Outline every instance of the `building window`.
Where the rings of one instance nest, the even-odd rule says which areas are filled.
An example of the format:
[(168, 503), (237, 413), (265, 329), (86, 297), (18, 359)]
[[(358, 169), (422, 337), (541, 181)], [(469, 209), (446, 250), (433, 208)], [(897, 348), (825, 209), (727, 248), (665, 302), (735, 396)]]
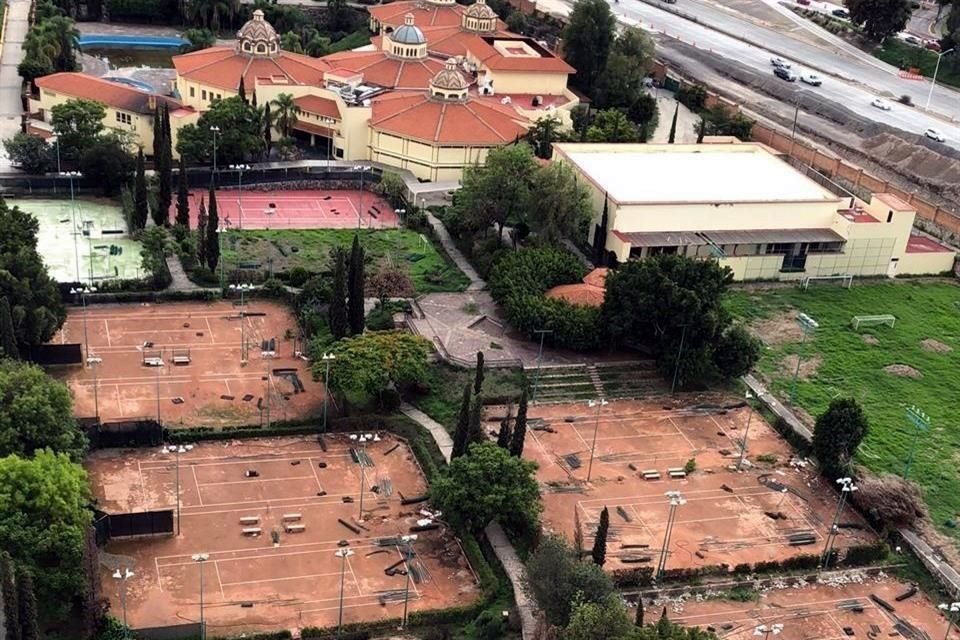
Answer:
[(201, 95), (202, 100), (207, 100), (207, 92), (206, 90), (202, 90)]
[(129, 125), (132, 123), (132, 117), (130, 114), (117, 111), (116, 114), (116, 119), (118, 123)]
[(216, 98), (217, 100), (221, 100), (222, 98), (222, 94), (217, 93)]
[(787, 254), (793, 251), (794, 243), (772, 243), (766, 245), (765, 254), (769, 255), (776, 254)]
[(890, 211), (888, 211), (887, 222), (887, 223), (891, 223), (893, 218), (893, 214), (892, 210)]
[(191, 97), (195, 97), (195, 87), (191, 87), (193, 86), (189, 87), (189, 96)]

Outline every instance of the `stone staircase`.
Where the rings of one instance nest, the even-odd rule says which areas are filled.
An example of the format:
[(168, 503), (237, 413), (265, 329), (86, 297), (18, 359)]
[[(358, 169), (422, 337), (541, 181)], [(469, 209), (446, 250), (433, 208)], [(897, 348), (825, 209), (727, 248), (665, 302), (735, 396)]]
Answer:
[(656, 370), (654, 361), (645, 360), (633, 361), (549, 366), (541, 368), (538, 385), (536, 381), (537, 375), (535, 370), (529, 370), (528, 374), (537, 388), (535, 400), (540, 403), (580, 402), (602, 397), (609, 399), (634, 399), (664, 393), (666, 387)]

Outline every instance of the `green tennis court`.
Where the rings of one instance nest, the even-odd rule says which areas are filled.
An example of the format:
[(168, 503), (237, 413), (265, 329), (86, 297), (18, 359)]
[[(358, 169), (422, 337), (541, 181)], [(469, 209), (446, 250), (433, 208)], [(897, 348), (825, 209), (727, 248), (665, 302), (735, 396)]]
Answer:
[(8, 199), (7, 204), (17, 206), (36, 217), (39, 222), (38, 247), (52, 277), (61, 282), (97, 283), (109, 280), (139, 278), (142, 274), (141, 243), (129, 237), (127, 226), (120, 207), (107, 201), (78, 199), (72, 204), (69, 199)]

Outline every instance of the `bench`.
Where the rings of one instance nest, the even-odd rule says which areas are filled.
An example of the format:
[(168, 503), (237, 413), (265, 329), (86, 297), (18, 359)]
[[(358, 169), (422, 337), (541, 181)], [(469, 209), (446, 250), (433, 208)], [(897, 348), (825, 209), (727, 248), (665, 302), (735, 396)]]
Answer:
[(163, 362), (162, 358), (158, 357), (149, 357), (145, 358), (143, 362), (145, 366), (156, 367), (163, 366)]
[(302, 517), (302, 513), (288, 513), (282, 515), (282, 520), (286, 522), (293, 521), (299, 521)]
[(259, 524), (259, 516), (244, 516), (240, 517), (239, 521), (241, 525), (254, 525)]
[(242, 529), (243, 535), (247, 536), (251, 536), (255, 537), (260, 535), (262, 531), (260, 527), (247, 527)]
[(645, 470), (641, 472), (642, 477), (646, 480), (660, 480), (660, 475), (659, 471), (655, 470)]
[(686, 475), (685, 471), (680, 470), (682, 471), (670, 471), (669, 474), (671, 479), (685, 479)]
[(884, 314), (880, 315), (874, 315), (854, 316), (852, 319), (852, 326), (856, 331), (861, 325), (865, 326), (869, 325), (886, 324), (892, 328), (895, 326), (896, 318), (890, 314)]
[(183, 365), (190, 364), (191, 360), (190, 356), (173, 356), (173, 363), (176, 365)]
[(299, 533), (305, 531), (305, 524), (291, 524), (289, 523), (284, 525), (285, 531), (288, 533)]
[(851, 289), (853, 276), (849, 274), (844, 275), (804, 276), (801, 280), (801, 287), (806, 291), (811, 281), (841, 280), (846, 289)]
[(682, 467), (670, 467), (672, 468), (667, 468), (668, 473), (673, 474), (671, 473), (681, 472), (685, 472), (685, 469)]

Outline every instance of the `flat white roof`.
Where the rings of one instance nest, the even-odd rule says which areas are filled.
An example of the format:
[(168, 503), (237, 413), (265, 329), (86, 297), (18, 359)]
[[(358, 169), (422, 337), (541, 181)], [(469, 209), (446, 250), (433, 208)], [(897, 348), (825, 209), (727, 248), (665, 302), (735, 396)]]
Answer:
[(747, 144), (725, 145), (644, 145), (645, 149), (637, 149), (637, 145), (596, 145), (560, 144), (563, 154), (614, 200), (621, 204), (729, 203), (835, 201), (839, 198), (759, 146)]

